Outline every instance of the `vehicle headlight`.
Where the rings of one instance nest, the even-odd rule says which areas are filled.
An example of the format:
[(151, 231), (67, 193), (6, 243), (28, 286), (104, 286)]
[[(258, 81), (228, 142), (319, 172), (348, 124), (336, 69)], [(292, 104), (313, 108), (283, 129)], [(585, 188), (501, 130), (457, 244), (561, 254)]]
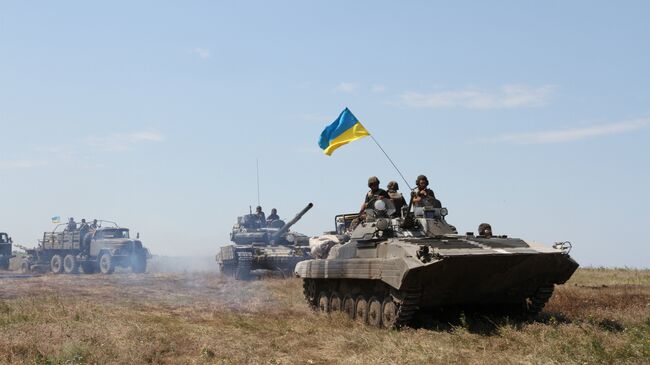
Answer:
[(448, 215), (448, 211), (447, 208), (441, 208), (440, 211), (440, 215), (443, 217), (447, 215)]
[(374, 209), (375, 209), (379, 211), (384, 211), (387, 209), (386, 204), (383, 200), (377, 200), (374, 204)]

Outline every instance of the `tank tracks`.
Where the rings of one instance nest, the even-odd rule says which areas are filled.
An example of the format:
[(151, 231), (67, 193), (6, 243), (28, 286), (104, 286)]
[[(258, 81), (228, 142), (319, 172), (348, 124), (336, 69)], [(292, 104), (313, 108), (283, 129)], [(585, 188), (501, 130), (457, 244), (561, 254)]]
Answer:
[(552, 295), (554, 290), (554, 286), (553, 285), (549, 286), (544, 286), (539, 288), (532, 297), (528, 299), (529, 301), (526, 306), (526, 314), (533, 316), (537, 316), (542, 310), (546, 304), (550, 299)]
[(364, 291), (359, 289), (351, 292), (343, 285), (341, 280), (327, 280), (303, 279), (303, 293), (308, 303), (313, 310), (325, 312), (343, 311), (350, 319), (359, 321), (369, 325), (391, 329), (403, 328), (412, 324), (415, 315), (420, 309), (419, 305), (422, 291), (418, 289), (410, 289), (398, 291), (387, 286), (379, 290)]

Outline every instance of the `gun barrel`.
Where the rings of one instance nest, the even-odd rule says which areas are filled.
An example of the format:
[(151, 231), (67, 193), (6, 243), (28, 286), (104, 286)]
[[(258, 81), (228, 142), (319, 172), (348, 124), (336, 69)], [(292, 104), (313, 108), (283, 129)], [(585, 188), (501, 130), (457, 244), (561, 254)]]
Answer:
[(273, 239), (275, 240), (276, 239), (289, 230), (291, 226), (298, 222), (306, 212), (310, 210), (313, 206), (314, 205), (310, 202), (307, 206), (300, 211), (294, 218), (289, 221), (283, 226), (273, 235)]

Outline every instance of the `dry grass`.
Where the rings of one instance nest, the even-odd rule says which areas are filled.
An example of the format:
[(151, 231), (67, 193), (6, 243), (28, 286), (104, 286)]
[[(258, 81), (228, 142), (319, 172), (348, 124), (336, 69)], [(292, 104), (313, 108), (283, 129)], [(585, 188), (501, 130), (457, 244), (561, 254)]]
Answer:
[(226, 279), (212, 273), (182, 274), (45, 276), (23, 279), (0, 279), (0, 364), (213, 364), (296, 364), (439, 363), (532, 363), (536, 364), (595, 363), (650, 363), (650, 271), (628, 270), (581, 269), (567, 285), (559, 287), (539, 321), (521, 323), (507, 318), (474, 314), (441, 315), (425, 319), (423, 328), (387, 331), (366, 327), (337, 316), (329, 316), (312, 313), (303, 301), (300, 280), (269, 279), (245, 283)]

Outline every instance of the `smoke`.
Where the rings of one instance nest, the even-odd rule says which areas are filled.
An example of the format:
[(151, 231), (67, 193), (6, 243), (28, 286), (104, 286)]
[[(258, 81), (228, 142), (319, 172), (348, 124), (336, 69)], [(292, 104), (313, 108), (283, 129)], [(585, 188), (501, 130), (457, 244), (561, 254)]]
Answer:
[(219, 271), (217, 262), (215, 260), (214, 256), (153, 256), (148, 262), (148, 267), (147, 272), (152, 273), (215, 273)]

